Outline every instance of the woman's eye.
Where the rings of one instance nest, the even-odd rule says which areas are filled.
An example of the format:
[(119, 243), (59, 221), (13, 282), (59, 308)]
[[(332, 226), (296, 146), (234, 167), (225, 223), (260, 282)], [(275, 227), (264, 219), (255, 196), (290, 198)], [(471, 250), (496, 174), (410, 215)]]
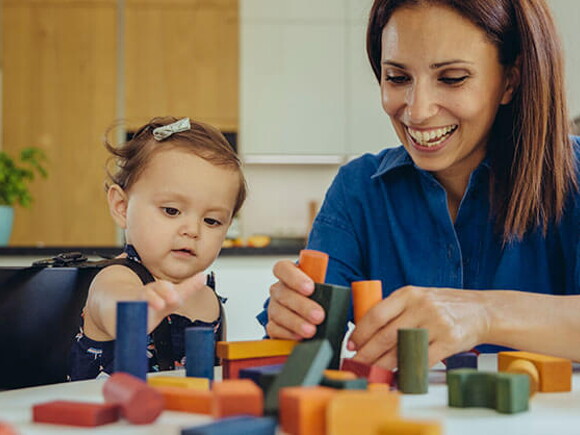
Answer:
[(170, 216), (176, 216), (180, 214), (180, 212), (178, 209), (171, 207), (164, 207), (162, 208), (164, 212), (164, 213)]
[(457, 77), (443, 77), (438, 80), (442, 82), (449, 85), (454, 85), (459, 84), (465, 81), (468, 77), (466, 74), (465, 76)]
[(395, 84), (403, 84), (409, 81), (409, 77), (402, 75), (386, 75), (385, 79), (387, 82), (391, 82)]
[(205, 217), (204, 222), (210, 226), (220, 226), (221, 224), (222, 223), (218, 220), (211, 218), (206, 218)]

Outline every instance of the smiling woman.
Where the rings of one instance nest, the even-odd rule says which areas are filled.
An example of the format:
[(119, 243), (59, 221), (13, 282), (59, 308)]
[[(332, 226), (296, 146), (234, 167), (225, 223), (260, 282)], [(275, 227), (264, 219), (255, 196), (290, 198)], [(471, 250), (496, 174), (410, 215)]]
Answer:
[[(356, 359), (390, 368), (396, 366), (396, 345), (398, 328), (426, 328), (429, 332), (429, 363), (477, 346), (484, 351), (496, 350), (498, 345), (580, 359), (580, 236), (577, 223), (580, 215), (577, 168), (580, 156), (580, 138), (569, 137), (560, 46), (550, 11), (544, 0), (374, 0), (367, 29), (367, 54), (380, 87), (383, 106), (403, 146), (363, 156), (342, 167), (330, 188), (310, 234), (308, 248), (330, 254), (326, 282), (343, 286), (361, 280), (381, 280), (384, 298), (359, 320), (347, 346), (357, 352)], [(290, 261), (277, 262), (273, 270), (279, 281), (271, 287), (268, 308), (259, 317), (270, 336), (282, 338), (310, 337), (325, 317), (320, 306), (307, 297), (313, 290), (313, 282)]]

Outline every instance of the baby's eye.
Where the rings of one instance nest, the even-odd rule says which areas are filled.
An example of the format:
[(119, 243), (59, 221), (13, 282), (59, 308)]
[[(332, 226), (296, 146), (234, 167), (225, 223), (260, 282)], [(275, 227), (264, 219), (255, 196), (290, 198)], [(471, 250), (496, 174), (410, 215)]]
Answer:
[(176, 216), (180, 214), (180, 212), (178, 209), (171, 207), (162, 207), (162, 209), (166, 215), (172, 216)]
[(219, 226), (223, 224), (218, 220), (211, 218), (206, 218), (205, 217), (204, 222), (210, 226)]

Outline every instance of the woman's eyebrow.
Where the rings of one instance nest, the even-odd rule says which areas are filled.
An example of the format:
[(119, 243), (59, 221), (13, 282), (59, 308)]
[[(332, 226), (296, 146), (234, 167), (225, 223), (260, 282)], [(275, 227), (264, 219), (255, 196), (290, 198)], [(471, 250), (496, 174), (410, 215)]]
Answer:
[[(465, 60), (459, 59), (450, 60), (431, 64), (430, 67), (432, 69), (438, 69), (442, 67), (451, 65), (456, 64), (473, 64), (473, 62)], [(400, 69), (407, 69), (406, 65), (401, 63), (387, 59), (382, 61), (382, 65), (388, 65), (393, 66)]]

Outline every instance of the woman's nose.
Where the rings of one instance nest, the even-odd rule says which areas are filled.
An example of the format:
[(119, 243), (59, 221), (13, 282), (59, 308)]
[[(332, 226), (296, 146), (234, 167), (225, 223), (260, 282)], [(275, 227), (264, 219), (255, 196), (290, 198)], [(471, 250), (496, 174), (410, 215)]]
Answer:
[(423, 124), (431, 118), (437, 113), (438, 107), (435, 97), (435, 92), (426, 84), (416, 83), (407, 90), (406, 102), (407, 122), (412, 125), (418, 125)]

